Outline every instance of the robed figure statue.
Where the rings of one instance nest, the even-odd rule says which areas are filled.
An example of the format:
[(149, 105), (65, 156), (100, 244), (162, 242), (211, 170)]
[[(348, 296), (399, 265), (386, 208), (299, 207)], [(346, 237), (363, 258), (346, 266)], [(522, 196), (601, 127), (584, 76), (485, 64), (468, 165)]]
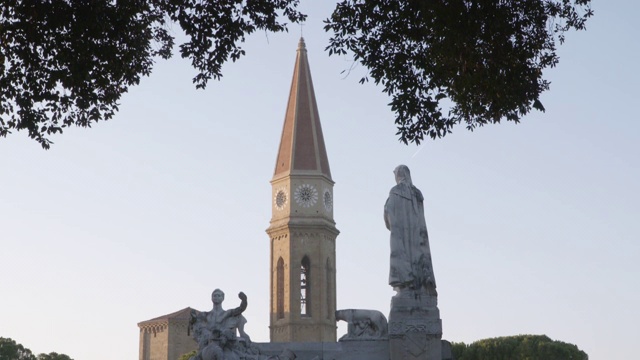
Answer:
[(421, 191), (412, 184), (409, 168), (404, 165), (399, 165), (394, 171), (397, 185), (392, 188), (384, 208), (384, 217), (386, 226), (390, 231), (390, 246), (391, 250), (389, 284), (399, 292), (408, 289), (415, 290), (424, 290), (431, 295), (436, 295), (436, 288), (433, 270), (427, 230), (424, 214), (423, 197)]

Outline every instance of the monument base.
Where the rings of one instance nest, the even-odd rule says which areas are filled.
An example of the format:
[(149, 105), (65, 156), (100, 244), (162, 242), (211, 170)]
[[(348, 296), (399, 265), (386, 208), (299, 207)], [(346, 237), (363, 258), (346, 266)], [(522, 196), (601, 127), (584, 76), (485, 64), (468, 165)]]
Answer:
[(389, 317), (389, 347), (391, 360), (443, 360), (442, 341), (442, 326), (437, 303), (437, 295), (428, 293), (425, 289), (418, 290), (402, 289), (391, 299), (391, 309)]

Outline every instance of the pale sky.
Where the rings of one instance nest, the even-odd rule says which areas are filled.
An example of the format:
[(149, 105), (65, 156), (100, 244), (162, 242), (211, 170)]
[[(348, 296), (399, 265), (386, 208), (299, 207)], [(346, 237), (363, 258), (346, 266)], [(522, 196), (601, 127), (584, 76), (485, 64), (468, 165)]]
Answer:
[[(519, 124), (507, 123), (483, 127), (472, 133), (460, 126), (443, 139), (406, 147), (398, 141), (388, 98), (374, 84), (357, 84), (365, 69), (357, 65), (348, 77), (340, 72), (351, 67), (351, 58), (327, 57), (328, 36), (322, 29), (322, 20), (330, 15), (332, 2), (304, 1), (301, 8), (310, 15), (303, 29), (333, 178), (335, 222), (341, 233), (337, 239), (337, 308), (377, 309), (388, 315), (392, 290), (388, 284), (389, 236), (382, 218), (383, 205), (394, 182), (392, 170), (401, 163), (410, 167), (414, 184), (423, 191), (445, 340), (457, 342), (520, 334), (541, 334), (576, 345), (594, 360), (635, 358), (640, 320), (640, 156), (638, 110), (640, 49), (636, 19), (640, 6), (636, 1), (596, 2), (586, 32), (570, 33), (566, 44), (560, 47), (560, 65), (545, 74), (553, 83), (542, 99), (547, 113), (533, 112)], [(151, 76), (125, 94), (117, 117), (88, 129), (74, 128), (52, 138), (55, 143), (48, 152), (22, 132), (0, 139), (0, 337), (10, 337), (36, 353), (62, 352), (77, 360), (138, 359), (139, 322), (190, 306), (208, 311), (213, 288), (226, 291), (226, 309), (240, 304), (235, 294), (242, 290), (249, 296), (246, 331), (254, 341), (268, 342), (269, 266), (269, 239), (265, 232), (271, 216), (271, 180), (301, 28), (293, 25), (288, 34), (253, 34), (244, 45), (248, 56), (224, 66), (224, 78), (200, 91), (190, 83), (195, 71), (181, 57), (158, 62)]]

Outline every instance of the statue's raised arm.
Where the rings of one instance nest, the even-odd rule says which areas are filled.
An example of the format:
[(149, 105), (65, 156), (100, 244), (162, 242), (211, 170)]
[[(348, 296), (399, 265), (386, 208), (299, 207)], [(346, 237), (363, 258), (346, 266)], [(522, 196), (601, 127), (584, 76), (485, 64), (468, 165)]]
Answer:
[(244, 326), (247, 320), (241, 315), (247, 309), (247, 296), (242, 292), (238, 293), (241, 303), (239, 307), (229, 310), (223, 310), (222, 305), (225, 294), (219, 289), (215, 289), (211, 296), (213, 306), (212, 310), (205, 312), (201, 312), (196, 310), (192, 310), (190, 324), (194, 338), (198, 344), (198, 353), (190, 360), (224, 360), (237, 358), (234, 354), (246, 352), (250, 343), (250, 338), (244, 331)]
[(247, 296), (242, 292), (241, 291), (238, 295), (239, 299), (240, 297), (241, 302), (240, 306), (234, 309), (230, 310), (229, 309), (230, 316), (237, 316), (243, 313), (246, 309), (248, 305), (247, 298)]

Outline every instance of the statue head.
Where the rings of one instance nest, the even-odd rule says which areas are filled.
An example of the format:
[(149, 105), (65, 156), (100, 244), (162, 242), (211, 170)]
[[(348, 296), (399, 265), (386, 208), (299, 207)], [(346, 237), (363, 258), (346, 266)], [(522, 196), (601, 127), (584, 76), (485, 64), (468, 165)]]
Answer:
[(412, 185), (411, 177), (409, 168), (405, 165), (398, 165), (394, 170), (395, 177), (396, 181), (397, 184), (404, 183), (408, 185)]
[(221, 304), (224, 300), (225, 295), (223, 291), (219, 289), (215, 289), (212, 293), (211, 298), (213, 303), (216, 304)]

